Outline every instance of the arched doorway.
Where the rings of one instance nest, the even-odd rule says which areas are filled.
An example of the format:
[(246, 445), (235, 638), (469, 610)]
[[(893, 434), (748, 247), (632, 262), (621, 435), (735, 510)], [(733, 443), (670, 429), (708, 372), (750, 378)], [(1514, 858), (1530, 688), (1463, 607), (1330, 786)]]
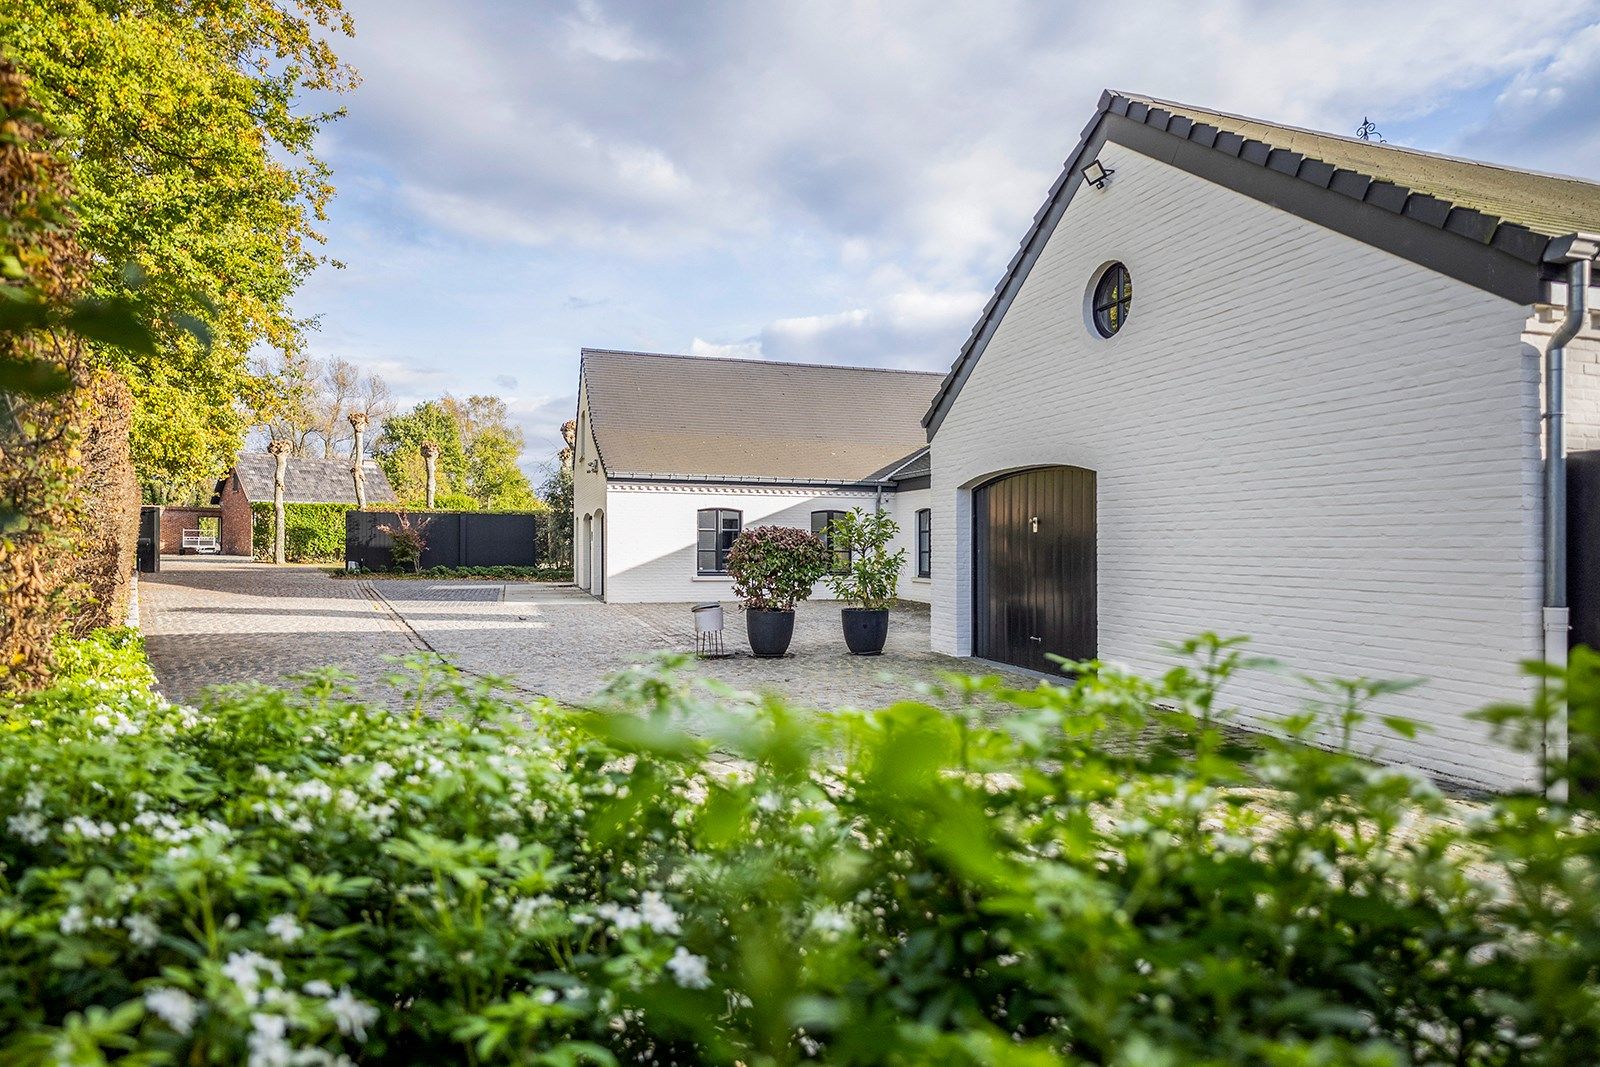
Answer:
[(605, 573), (604, 526), (605, 528), (604, 511), (596, 511), (594, 515), (592, 540), (591, 544), (590, 583), (590, 591), (597, 597), (604, 597)]
[(592, 515), (584, 514), (579, 523), (579, 533), (576, 550), (574, 554), (575, 577), (578, 587), (585, 590), (590, 588), (591, 561), (590, 548), (592, 541)]
[(973, 656), (1046, 672), (1058, 670), (1047, 654), (1085, 660), (1097, 656), (1096, 562), (1097, 558), (1096, 472), (1075, 467), (1059, 466), (1025, 470), (1001, 476), (974, 489), (972, 499), (973, 561)]

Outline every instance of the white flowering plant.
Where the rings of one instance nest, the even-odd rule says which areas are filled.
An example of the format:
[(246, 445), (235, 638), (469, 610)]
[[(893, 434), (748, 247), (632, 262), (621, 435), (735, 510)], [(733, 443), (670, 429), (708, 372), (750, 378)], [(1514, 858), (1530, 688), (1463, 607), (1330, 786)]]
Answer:
[[(245, 1064), (982, 1063), (1551, 1064), (1585, 1062), (1600, 1043), (1600, 843), (1588, 800), (1463, 800), (1353, 750), (1354, 727), (1394, 686), (1368, 681), (1320, 682), (1274, 736), (1242, 742), (1222, 690), (1251, 661), (1236, 641), (1203, 636), (1180, 647), (1188, 663), (1153, 681), (1105, 663), (1079, 664), (1075, 681), (1017, 690), (994, 678), (947, 677), (922, 700), (868, 713), (802, 715), (782, 703), (697, 687), (672, 659), (619, 675), (594, 711), (515, 701), (426, 657), (397, 669), (393, 701), (361, 702), (333, 672), (310, 676), (298, 690), (231, 687), (190, 708), (154, 696), (136, 636), (116, 631), (65, 647), (56, 687), (0, 706), (0, 1064)], [(1534, 708), (1493, 708), (1484, 716), (1511, 740), (1531, 745), (1562, 700), (1579, 735), (1600, 724), (1600, 658), (1580, 649)], [(1553, 771), (1580, 784), (1593, 770), (1585, 764)]]

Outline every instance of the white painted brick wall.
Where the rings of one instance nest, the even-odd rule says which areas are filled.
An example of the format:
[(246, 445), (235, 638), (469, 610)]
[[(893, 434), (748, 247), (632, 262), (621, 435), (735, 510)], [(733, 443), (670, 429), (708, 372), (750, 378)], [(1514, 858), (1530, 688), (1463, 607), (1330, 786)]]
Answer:
[[(588, 466), (598, 458), (588, 410), (586, 386), (580, 381), (579, 392), (579, 431), (576, 435), (574, 480), (574, 535), (573, 539), (574, 579), (580, 588), (592, 589), (593, 561), (600, 551), (593, 536), (586, 536), (585, 529), (592, 529), (593, 515), (605, 508), (607, 482), (603, 469), (591, 473)], [(591, 519), (586, 527), (585, 518)]]
[[(760, 525), (792, 526), (810, 531), (812, 510), (873, 509), (874, 493), (792, 488), (750, 488), (707, 485), (663, 485), (614, 481), (608, 484), (604, 506), (609, 519), (606, 598), (610, 602), (690, 602), (732, 598), (731, 578), (700, 578), (696, 573), (697, 511), (706, 508), (731, 508), (742, 511), (744, 528)], [(827, 587), (819, 582), (812, 595), (817, 599), (832, 598)]]
[[(1254, 635), (1256, 649), (1320, 675), (1430, 678), (1429, 684), (1384, 705), (1422, 721), (1429, 731), (1412, 744), (1375, 729), (1362, 734), (1383, 756), (1484, 785), (1506, 787), (1533, 780), (1532, 760), (1492, 746), (1467, 711), (1530, 691), (1516, 664), (1539, 649), (1539, 529), (1538, 356), (1521, 342), (1529, 311), (1127, 150), (1109, 145), (1102, 159), (1117, 175), (1105, 192), (1082, 188), (934, 440), (934, 647), (960, 655), (970, 650), (970, 486), (996, 472), (1035, 465), (1072, 464), (1098, 471), (1100, 653), (1153, 671), (1170, 662), (1157, 643), (1206, 630)], [(1129, 265), (1135, 293), (1128, 326), (1108, 342), (1085, 325), (1085, 293), (1101, 266), (1113, 259)], [(1229, 695), (1255, 715), (1296, 711), (1304, 691), (1290, 679), (1267, 676), (1240, 682)]]
[[(1586, 328), (1567, 346), (1566, 359), (1567, 367), (1565, 400), (1567, 451), (1572, 452), (1600, 449), (1600, 313), (1592, 312)], [(1528, 324), (1523, 338), (1524, 342), (1539, 354), (1542, 382), (1542, 356), (1551, 335), (1564, 316), (1564, 306), (1539, 307)], [(1590, 307), (1600, 298), (1600, 290), (1590, 289)], [(1564, 286), (1558, 286), (1557, 297), (1564, 300)]]
[[(898, 583), (899, 599), (924, 603), (932, 602), (932, 580), (916, 577), (916, 510), (931, 507), (931, 489), (899, 491), (886, 497), (886, 507), (897, 523), (899, 531), (889, 550), (902, 549), (906, 552)], [(937, 558), (932, 563), (937, 568)]]

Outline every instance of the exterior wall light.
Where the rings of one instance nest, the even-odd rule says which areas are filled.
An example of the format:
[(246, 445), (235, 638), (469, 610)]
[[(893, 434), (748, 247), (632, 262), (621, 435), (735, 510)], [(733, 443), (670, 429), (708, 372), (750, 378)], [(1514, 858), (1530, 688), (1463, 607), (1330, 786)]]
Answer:
[(1083, 168), (1083, 177), (1097, 189), (1102, 189), (1115, 171), (1107, 168), (1096, 158)]

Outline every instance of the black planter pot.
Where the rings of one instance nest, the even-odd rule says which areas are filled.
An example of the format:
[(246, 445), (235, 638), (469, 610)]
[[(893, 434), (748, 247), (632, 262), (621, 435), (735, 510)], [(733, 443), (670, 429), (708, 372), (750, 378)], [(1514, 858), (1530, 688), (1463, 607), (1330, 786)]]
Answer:
[(886, 640), (889, 618), (889, 609), (843, 608), (841, 614), (845, 639), (851, 653), (857, 655), (876, 655), (881, 653)]
[(793, 636), (795, 616), (794, 610), (747, 609), (745, 613), (747, 624), (747, 634), (753, 655), (757, 657), (770, 658), (782, 657), (787, 652)]

